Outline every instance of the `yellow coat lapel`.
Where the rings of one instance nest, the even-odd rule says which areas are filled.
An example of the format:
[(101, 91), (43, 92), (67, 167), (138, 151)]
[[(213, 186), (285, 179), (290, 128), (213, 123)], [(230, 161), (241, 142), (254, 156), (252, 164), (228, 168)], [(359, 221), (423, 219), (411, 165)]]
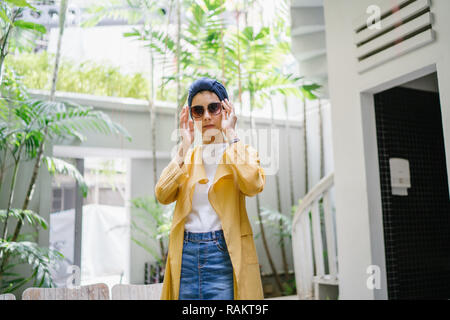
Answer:
[[(191, 163), (187, 163), (188, 169), (191, 178), (188, 181), (187, 189), (189, 197), (189, 206), (184, 206), (184, 210), (182, 210), (181, 215), (174, 216), (174, 220), (172, 226), (173, 230), (190, 212), (192, 208), (192, 199), (194, 188), (197, 183), (207, 183), (208, 179), (203, 165), (202, 151), (202, 147), (203, 146), (199, 145), (194, 148), (192, 153), (190, 157)], [(230, 167), (230, 165), (224, 163), (225, 155), (225, 151), (218, 165), (215, 175), (213, 183), (210, 190), (213, 189), (215, 184), (223, 177), (233, 175), (233, 171)]]

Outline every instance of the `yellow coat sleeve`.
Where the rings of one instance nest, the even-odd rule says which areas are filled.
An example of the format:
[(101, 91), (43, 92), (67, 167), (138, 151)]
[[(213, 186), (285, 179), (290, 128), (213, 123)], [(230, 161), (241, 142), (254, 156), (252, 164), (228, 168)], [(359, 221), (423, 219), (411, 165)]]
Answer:
[(156, 199), (162, 204), (168, 204), (176, 200), (177, 198), (179, 187), (181, 185), (188, 179), (188, 174), (186, 166), (183, 162), (181, 169), (177, 162), (173, 158), (169, 163), (163, 170), (157, 183), (155, 187), (155, 191)]
[(240, 141), (238, 141), (227, 148), (226, 153), (226, 163), (231, 164), (237, 174), (238, 185), (241, 192), (246, 195), (251, 197), (263, 191), (265, 184), (265, 174), (264, 170), (260, 165), (260, 160), (257, 151), (249, 145), (245, 144)]

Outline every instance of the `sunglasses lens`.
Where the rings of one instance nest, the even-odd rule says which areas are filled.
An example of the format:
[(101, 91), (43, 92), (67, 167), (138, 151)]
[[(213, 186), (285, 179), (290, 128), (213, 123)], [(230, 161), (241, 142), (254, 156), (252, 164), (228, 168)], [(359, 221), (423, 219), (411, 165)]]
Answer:
[(193, 106), (191, 109), (193, 117), (198, 118), (203, 116), (204, 110), (203, 106)]
[[(212, 103), (208, 105), (208, 111), (210, 114), (217, 115), (221, 112), (222, 108), (221, 107), (221, 103)], [(200, 106), (192, 106), (191, 108), (192, 116), (196, 118), (200, 118), (203, 116), (204, 112), (204, 107), (199, 105)]]
[(218, 114), (221, 110), (221, 104), (219, 103), (212, 103), (208, 105), (208, 109), (209, 113), (214, 114)]

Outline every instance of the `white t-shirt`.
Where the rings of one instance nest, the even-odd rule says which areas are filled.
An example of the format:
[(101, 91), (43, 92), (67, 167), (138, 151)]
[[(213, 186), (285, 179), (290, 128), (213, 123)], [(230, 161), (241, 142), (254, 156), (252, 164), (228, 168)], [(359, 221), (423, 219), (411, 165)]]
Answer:
[(217, 167), (221, 160), (224, 152), (227, 146), (227, 143), (217, 143), (213, 144), (202, 145), (202, 149), (203, 164), (208, 181), (206, 184), (196, 183), (193, 194), (192, 203), (192, 209), (185, 221), (185, 231), (201, 233), (214, 231), (222, 229), (220, 220), (217, 214), (211, 205), (208, 198), (208, 191), (213, 182)]

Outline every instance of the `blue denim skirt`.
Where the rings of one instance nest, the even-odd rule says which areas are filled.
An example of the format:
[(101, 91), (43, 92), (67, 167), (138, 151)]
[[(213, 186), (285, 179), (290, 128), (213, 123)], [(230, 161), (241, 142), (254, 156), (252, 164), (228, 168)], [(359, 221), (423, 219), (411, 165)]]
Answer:
[(200, 233), (184, 232), (184, 238), (179, 295), (179, 300), (234, 300), (234, 294), (233, 269), (222, 230), (204, 233)]

